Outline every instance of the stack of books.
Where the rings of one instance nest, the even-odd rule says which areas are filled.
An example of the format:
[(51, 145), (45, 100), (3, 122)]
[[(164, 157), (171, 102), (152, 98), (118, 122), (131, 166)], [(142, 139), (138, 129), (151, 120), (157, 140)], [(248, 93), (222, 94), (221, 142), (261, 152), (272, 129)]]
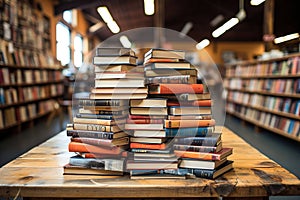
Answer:
[[(193, 175), (199, 177), (214, 179), (232, 168), (232, 162), (227, 160), (227, 156), (232, 155), (232, 148), (222, 148), (221, 134), (215, 132), (215, 121), (212, 117), (212, 112), (211, 108), (212, 102), (209, 92), (205, 84), (197, 82), (197, 71), (194, 66), (185, 60), (185, 53), (180, 51), (157, 49), (152, 49), (145, 54), (144, 66), (145, 74), (145, 83), (148, 87), (148, 98), (139, 103), (145, 105), (147, 101), (155, 105), (153, 99), (157, 99), (161, 98), (161, 103), (166, 117), (163, 121), (163, 126), (157, 127), (155, 137), (161, 137), (160, 151), (165, 151), (172, 159), (175, 153), (179, 165), (172, 168), (157, 168), (160, 170), (155, 170), (148, 165), (144, 165), (144, 175), (142, 170), (131, 170), (131, 178), (146, 178), (159, 177), (158, 174), (164, 175), (169, 174), (180, 176)], [(152, 157), (157, 157), (162, 160), (168, 160), (170, 164), (173, 160), (163, 158), (152, 152), (147, 149), (134, 154), (134, 158), (138, 159), (143, 155), (141, 152), (153, 153), (143, 157), (149, 163), (154, 160), (157, 160)], [(142, 132), (134, 131), (133, 136), (147, 137), (139, 140), (145, 142), (151, 136), (155, 134), (147, 130)], [(138, 108), (140, 110), (139, 115), (149, 115), (146, 109)], [(131, 150), (137, 152), (136, 148), (143, 149), (141, 144), (138, 146), (131, 145)], [(131, 105), (137, 107), (139, 104), (133, 101)], [(130, 168), (132, 163), (137, 163), (137, 161), (129, 161)], [(136, 110), (133, 106), (131, 109)], [(156, 164), (153, 161), (152, 165)]]
[[(79, 109), (76, 115), (73, 119), (73, 123), (67, 129), (67, 135), (72, 137), (69, 146), (69, 151), (77, 153), (77, 156), (71, 157), (69, 163), (64, 169), (65, 174), (71, 173), (75, 173), (75, 167), (78, 173), (92, 173), (90, 169), (99, 170), (94, 174), (115, 175), (123, 174), (125, 170), (124, 165), (127, 155), (127, 150), (129, 146), (129, 136), (123, 131), (125, 122), (128, 115), (128, 99), (143, 98), (147, 97), (147, 88), (144, 86), (143, 69), (136, 66), (136, 59), (135, 54), (131, 49), (125, 48), (98, 48), (92, 62), (95, 66), (95, 85), (91, 90), (88, 98), (78, 100)], [(81, 168), (80, 172), (77, 168)]]

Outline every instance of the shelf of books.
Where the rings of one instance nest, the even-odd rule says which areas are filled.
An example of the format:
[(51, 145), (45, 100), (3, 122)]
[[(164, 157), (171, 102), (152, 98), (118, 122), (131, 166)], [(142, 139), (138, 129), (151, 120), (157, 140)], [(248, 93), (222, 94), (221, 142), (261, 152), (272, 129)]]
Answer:
[(226, 77), (224, 81), (224, 85), (227, 93), (227, 103), (226, 108), (227, 112), (256, 125), (270, 131), (298, 141), (300, 141), (300, 54), (293, 54), (279, 58), (257, 61), (242, 62), (226, 65)]
[(17, 126), (45, 115), (54, 110), (55, 100), (63, 95), (63, 82), (62, 69), (52, 56), (50, 42), (50, 18), (44, 14), (39, 4), (34, 1), (24, 0), (19, 1), (13, 0), (5, 0), (0, 3), (0, 97), (0, 131), (4, 131), (11, 127)]
[(129, 174), (130, 179), (155, 179), (172, 178), (176, 179), (197, 178), (215, 179), (233, 168), (233, 162), (228, 157), (234, 152), (231, 147), (223, 146), (222, 139), (222, 132), (218, 132), (215, 128), (215, 121), (212, 117), (212, 100), (208, 89), (202, 80), (197, 80), (197, 68), (185, 60), (185, 52), (177, 50), (151, 49), (144, 55), (144, 65), (136, 66), (136, 58), (133, 50), (124, 48), (103, 48), (99, 47), (93, 60), (95, 66), (94, 85), (86, 97), (77, 99), (79, 106), (72, 123), (68, 125), (66, 133), (70, 136), (69, 151), (77, 154), (69, 158), (69, 162), (64, 168), (64, 175), (72, 174), (117, 175)]

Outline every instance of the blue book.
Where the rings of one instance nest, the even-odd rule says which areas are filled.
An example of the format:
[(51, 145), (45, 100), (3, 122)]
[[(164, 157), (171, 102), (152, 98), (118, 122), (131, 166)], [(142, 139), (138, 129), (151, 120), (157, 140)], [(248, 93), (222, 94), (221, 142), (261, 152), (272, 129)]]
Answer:
[(214, 127), (191, 127), (187, 128), (167, 128), (165, 129), (167, 137), (203, 137), (212, 134), (214, 131)]

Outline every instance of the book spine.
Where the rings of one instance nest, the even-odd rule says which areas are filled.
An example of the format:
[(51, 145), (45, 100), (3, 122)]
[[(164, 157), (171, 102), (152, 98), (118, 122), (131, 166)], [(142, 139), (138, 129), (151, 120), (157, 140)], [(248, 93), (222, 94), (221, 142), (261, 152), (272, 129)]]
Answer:
[(78, 113), (77, 112), (76, 117), (81, 118), (97, 119), (105, 119), (112, 120), (113, 118), (113, 116), (111, 115), (102, 115), (92, 114)]
[(131, 124), (162, 124), (163, 122), (163, 120), (161, 119), (146, 119), (148, 118), (140, 119), (133, 119), (127, 118), (126, 121), (126, 123)]
[(122, 105), (122, 101), (118, 100), (103, 100), (95, 99), (97, 100), (87, 99), (80, 99), (79, 101), (79, 105), (82, 106), (120, 106)]
[(108, 132), (114, 132), (115, 126), (110, 126), (95, 124), (86, 124), (74, 123), (74, 129), (81, 130), (95, 131)]
[(215, 125), (215, 121), (213, 119), (211, 120), (165, 120), (164, 124), (166, 128), (172, 128), (189, 127), (204, 127), (211, 126)]
[(169, 76), (159, 77), (149, 77), (145, 79), (145, 84), (157, 84), (161, 83), (178, 84), (187, 84), (194, 83), (196, 82), (196, 78), (189, 75), (185, 75), (181, 76)]
[(173, 94), (192, 93), (203, 93), (203, 85), (201, 84), (161, 84), (157, 86), (154, 85), (149, 87), (149, 93), (152, 94)]
[(77, 117), (73, 118), (73, 121), (76, 123), (82, 123), (93, 124), (102, 125), (109, 126), (115, 123), (113, 120), (97, 119), (93, 119), (79, 118), (75, 118)]
[(189, 128), (166, 128), (166, 135), (169, 137), (192, 137), (196, 136), (201, 137), (207, 136), (207, 135), (212, 133), (213, 131), (213, 127), (193, 127)]
[(133, 148), (142, 149), (165, 149), (166, 147), (166, 145), (164, 144), (151, 144), (135, 143), (130, 143), (130, 148), (135, 149)]
[(185, 158), (189, 158), (205, 160), (209, 160), (213, 161), (220, 160), (220, 156), (221, 155), (217, 154), (202, 152), (198, 152), (184, 151), (174, 150), (175, 155), (179, 157)]
[(216, 147), (208, 146), (202, 146), (186, 145), (182, 145), (174, 144), (174, 148), (175, 150), (186, 151), (201, 152), (212, 153), (210, 152), (215, 153), (216, 151)]
[(197, 169), (192, 169), (193, 173), (191, 174), (194, 174), (196, 177), (201, 178), (213, 179), (214, 170), (213, 172), (213, 170)]
[(67, 130), (67, 136), (78, 137), (87, 137), (91, 138), (108, 139), (113, 139), (113, 133), (111, 132), (91, 132), (87, 131), (73, 130)]
[(80, 152), (84, 153), (89, 152), (93, 153), (104, 154), (115, 155), (120, 153), (120, 148), (116, 147), (109, 149), (103, 148), (96, 146), (82, 143), (74, 142), (70, 142), (68, 148), (70, 153), (71, 152)]
[(82, 137), (75, 137), (71, 138), (71, 141), (74, 142), (78, 142), (82, 143), (89, 144), (97, 146), (111, 147), (115, 146), (112, 144), (112, 140), (106, 139), (92, 138), (84, 137), (80, 136)]
[(217, 143), (219, 139), (220, 138), (210, 137), (189, 137), (185, 138), (175, 138), (175, 141), (173, 141), (177, 144), (197, 145), (201, 146), (199, 145), (211, 146), (215, 146)]

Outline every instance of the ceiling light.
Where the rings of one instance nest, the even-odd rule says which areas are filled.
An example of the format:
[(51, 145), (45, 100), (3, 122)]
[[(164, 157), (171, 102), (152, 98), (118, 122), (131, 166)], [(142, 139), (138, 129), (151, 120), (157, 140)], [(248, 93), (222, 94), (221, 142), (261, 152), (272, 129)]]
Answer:
[(89, 28), (89, 32), (91, 33), (95, 32), (104, 26), (104, 23), (100, 22), (99, 22), (95, 24), (90, 27)]
[(154, 0), (144, 0), (144, 11), (146, 15), (153, 15), (155, 11), (154, 4)]
[(120, 29), (118, 25), (115, 21), (110, 21), (112, 22), (107, 23), (108, 28), (114, 33), (116, 33), (120, 32)]
[(256, 6), (257, 6), (264, 2), (266, 0), (251, 0), (250, 3), (251, 5)]
[(190, 31), (193, 26), (193, 23), (191, 22), (187, 22), (183, 28), (180, 33), (180, 37), (182, 37), (182, 38), (186, 36), (189, 31)]
[(210, 41), (208, 39), (204, 39), (196, 45), (196, 47), (199, 51), (200, 50), (206, 47), (210, 44)]
[(239, 22), (239, 19), (237, 18), (232, 18), (220, 27), (218, 28), (214, 31), (213, 30), (212, 36), (216, 38), (218, 37), (234, 26)]
[(274, 43), (276, 44), (284, 42), (298, 38), (299, 38), (299, 33), (293, 33), (295, 34), (290, 34), (285, 36), (279, 37), (274, 39)]
[(131, 44), (132, 45), (127, 36), (123, 35), (124, 36), (121, 36), (119, 40), (120, 40), (120, 41), (123, 46), (123, 47), (127, 48), (131, 48)]
[(105, 6), (100, 6), (102, 7), (98, 7), (97, 10), (97, 11), (102, 18), (105, 23), (109, 23), (109, 22), (113, 21), (113, 19), (107, 7)]

